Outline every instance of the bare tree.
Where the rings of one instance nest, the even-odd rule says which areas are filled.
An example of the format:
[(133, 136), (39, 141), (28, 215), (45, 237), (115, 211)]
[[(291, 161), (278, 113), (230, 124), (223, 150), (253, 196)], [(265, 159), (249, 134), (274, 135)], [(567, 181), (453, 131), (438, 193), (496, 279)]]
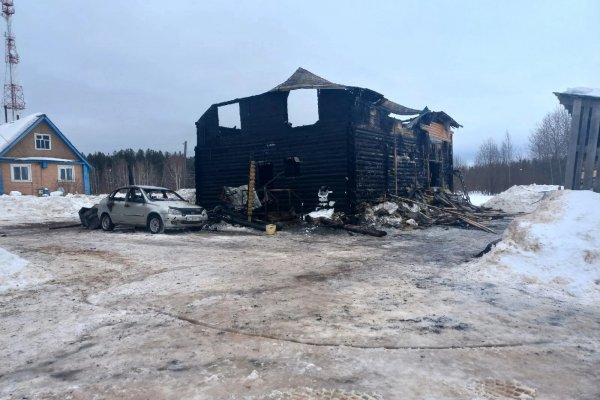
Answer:
[(553, 112), (546, 114), (542, 120), (536, 127), (529, 137), (529, 147), (532, 157), (542, 161), (548, 162), (550, 168), (551, 182), (554, 183), (554, 166), (558, 167), (558, 181), (561, 182), (563, 178), (563, 170), (562, 165), (567, 155), (569, 134), (571, 122), (571, 117), (565, 109), (559, 106)]
[(169, 183), (173, 184), (169, 186), (174, 186), (175, 190), (179, 190), (182, 186), (183, 181), (184, 177), (185, 163), (186, 161), (184, 157), (181, 153), (173, 153), (167, 157), (165, 165), (169, 180)]
[(497, 170), (501, 163), (502, 157), (498, 146), (492, 138), (490, 138), (481, 144), (475, 159), (475, 165), (479, 167), (482, 171), (485, 179), (484, 191), (488, 193), (495, 193), (499, 190), (496, 183)]
[(455, 154), (453, 158), (453, 168), (456, 170), (460, 170), (462, 171), (466, 169), (467, 165), (466, 163), (460, 155)]
[(501, 161), (501, 153), (498, 146), (492, 138), (490, 138), (481, 144), (476, 157), (475, 164), (482, 166), (491, 166), (499, 164)]
[(511, 185), (511, 166), (513, 161), (515, 157), (515, 152), (509, 132), (507, 130), (503, 141), (501, 145), (501, 159), (503, 164), (507, 170), (507, 184), (509, 188)]

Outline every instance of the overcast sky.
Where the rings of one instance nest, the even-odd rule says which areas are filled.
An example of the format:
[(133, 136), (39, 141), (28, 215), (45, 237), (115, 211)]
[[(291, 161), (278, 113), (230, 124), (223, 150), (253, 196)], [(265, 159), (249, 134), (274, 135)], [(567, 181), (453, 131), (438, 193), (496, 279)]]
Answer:
[(518, 146), (526, 149), (527, 137), (538, 121), (559, 104), (552, 92), (576, 86), (600, 87), (600, 0), (578, 1), (295, 1), (118, 1), (16, 0), (13, 28), (21, 61), (17, 69), (29, 108), (23, 113), (45, 112), (83, 153), (108, 152), (125, 148), (150, 148), (166, 151), (181, 150), (186, 139), (192, 152), (195, 144), (195, 122), (212, 103), (265, 92), (288, 78), (299, 65), (333, 82), (374, 89), (392, 100), (412, 108), (444, 110), (465, 127), (455, 134), (455, 153), (470, 161), (482, 141), (492, 136), (499, 142), (507, 129)]

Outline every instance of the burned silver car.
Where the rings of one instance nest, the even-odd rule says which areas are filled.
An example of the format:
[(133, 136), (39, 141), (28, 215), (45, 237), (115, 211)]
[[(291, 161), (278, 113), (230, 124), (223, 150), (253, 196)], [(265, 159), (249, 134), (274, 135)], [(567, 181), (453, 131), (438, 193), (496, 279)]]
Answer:
[(161, 233), (166, 229), (192, 227), (201, 227), (208, 218), (205, 208), (191, 204), (174, 191), (166, 188), (150, 186), (132, 186), (118, 188), (98, 204), (98, 217), (103, 230), (108, 231), (113, 230), (115, 225), (129, 225), (146, 227), (152, 234)]

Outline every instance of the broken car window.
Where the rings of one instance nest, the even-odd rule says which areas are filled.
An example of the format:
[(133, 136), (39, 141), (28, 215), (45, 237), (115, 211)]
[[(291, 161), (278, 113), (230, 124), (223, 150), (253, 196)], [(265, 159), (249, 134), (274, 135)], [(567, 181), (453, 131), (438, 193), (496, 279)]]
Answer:
[(126, 199), (127, 193), (128, 190), (125, 188), (121, 189), (120, 189), (114, 192), (112, 196), (112, 200), (119, 201), (123, 201)]
[(174, 191), (170, 190), (152, 189), (143, 189), (147, 197), (151, 201), (186, 201)]

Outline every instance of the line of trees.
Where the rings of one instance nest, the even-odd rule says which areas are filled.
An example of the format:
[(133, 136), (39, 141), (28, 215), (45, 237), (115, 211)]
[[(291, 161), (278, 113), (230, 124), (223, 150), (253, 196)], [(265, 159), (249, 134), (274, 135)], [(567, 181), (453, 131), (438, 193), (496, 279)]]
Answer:
[(515, 150), (509, 131), (506, 132), (502, 141), (499, 145), (491, 138), (482, 143), (479, 148), (474, 165), (468, 167), (459, 157), (455, 157), (454, 163), (455, 169), (461, 169), (468, 190), (492, 194), (501, 192), (514, 185), (531, 184), (530, 183), (563, 185), (571, 118), (564, 108), (560, 107), (546, 115), (530, 134), (527, 155)]
[(130, 184), (130, 171), (135, 184), (152, 185), (168, 187), (176, 190), (187, 187), (193, 187), (195, 182), (194, 165), (194, 158), (188, 156), (187, 160), (181, 152), (172, 153), (152, 150), (141, 150), (126, 149), (107, 154), (100, 152), (87, 155), (87, 159), (94, 167), (90, 173), (92, 192), (97, 194), (110, 192), (116, 187)]

